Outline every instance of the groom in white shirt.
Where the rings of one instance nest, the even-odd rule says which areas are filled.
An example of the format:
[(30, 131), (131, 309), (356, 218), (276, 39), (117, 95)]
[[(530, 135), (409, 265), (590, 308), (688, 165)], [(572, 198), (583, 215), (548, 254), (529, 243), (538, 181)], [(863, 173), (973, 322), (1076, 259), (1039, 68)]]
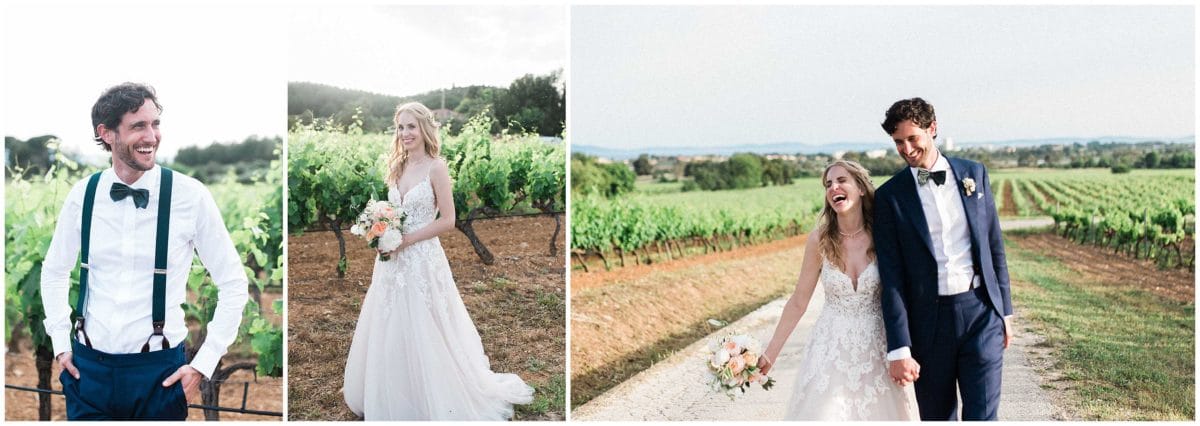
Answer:
[(986, 168), (975, 161), (943, 156), (933, 143), (938, 131), (933, 106), (919, 97), (895, 102), (886, 113), (882, 127), (891, 137), (899, 154), (909, 164), (876, 190), (873, 233), (882, 286), (881, 304), (885, 324), (890, 375), (900, 385), (914, 384), (922, 420), (955, 420), (959, 418), (958, 395), (962, 395), (962, 420), (996, 420), (1000, 397), (1003, 354), (1010, 343), (1012, 307), (1004, 247), (997, 212)]
[[(96, 142), (112, 155), (112, 167), (76, 183), (64, 202), (41, 273), (41, 293), (46, 313), (45, 328), (63, 371), (60, 377), (67, 402), (68, 420), (141, 419), (186, 420), (188, 400), (196, 400), (202, 378), (210, 376), (236, 336), (247, 297), (248, 279), (212, 195), (200, 182), (154, 164), (161, 139), (159, 128), (161, 108), (152, 87), (127, 82), (104, 91), (92, 108), (92, 123)], [(186, 363), (183, 343), (189, 335), (183, 310), (193, 255), (197, 253), (217, 286), (219, 300), (204, 341), (191, 362)], [(74, 313), (69, 303), (70, 274), (79, 259), (80, 264), (80, 288)]]

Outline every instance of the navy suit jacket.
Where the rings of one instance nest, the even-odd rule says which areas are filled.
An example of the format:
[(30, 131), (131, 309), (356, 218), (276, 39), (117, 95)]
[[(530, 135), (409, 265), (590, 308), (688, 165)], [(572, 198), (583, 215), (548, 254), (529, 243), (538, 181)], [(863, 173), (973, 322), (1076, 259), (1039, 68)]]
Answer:
[[(905, 168), (876, 190), (872, 228), (882, 286), (882, 306), (889, 352), (908, 345), (915, 359), (930, 349), (936, 329), (938, 288), (937, 281), (937, 265), (934, 258), (928, 224), (918, 195), (915, 180), (909, 168)], [(971, 254), (986, 289), (990, 306), (1001, 318), (1012, 314), (1009, 279), (999, 221), (987, 172), (982, 164), (969, 160), (946, 157), (955, 176), (955, 182), (945, 182), (957, 186), (959, 198), (963, 204), (971, 241)], [(965, 195), (964, 178), (974, 179), (975, 189), (970, 196)]]

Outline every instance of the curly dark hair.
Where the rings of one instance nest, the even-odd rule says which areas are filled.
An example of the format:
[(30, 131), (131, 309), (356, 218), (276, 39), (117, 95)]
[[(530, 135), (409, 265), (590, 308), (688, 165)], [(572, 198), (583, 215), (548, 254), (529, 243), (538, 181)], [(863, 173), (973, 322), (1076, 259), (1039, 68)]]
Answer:
[(157, 100), (155, 90), (147, 85), (127, 82), (106, 89), (93, 106), (91, 115), (94, 140), (106, 151), (111, 151), (111, 147), (102, 140), (99, 133), (98, 126), (102, 124), (109, 129), (117, 129), (124, 114), (137, 112), (147, 99), (151, 100), (160, 113), (164, 110)]
[[(936, 119), (933, 106), (921, 98), (916, 97), (914, 98), (901, 100), (894, 103), (886, 112), (885, 119), (881, 125), (884, 131), (890, 135), (895, 132), (899, 124), (907, 120), (912, 120), (919, 128), (928, 129)], [(934, 140), (938, 136), (935, 133)]]

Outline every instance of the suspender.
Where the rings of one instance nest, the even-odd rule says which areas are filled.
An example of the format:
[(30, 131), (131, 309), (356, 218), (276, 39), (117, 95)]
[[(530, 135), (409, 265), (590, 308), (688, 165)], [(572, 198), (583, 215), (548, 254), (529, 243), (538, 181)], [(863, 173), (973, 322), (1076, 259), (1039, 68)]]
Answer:
[[(165, 324), (165, 303), (167, 255), (172, 187), (173, 178), (171, 169), (161, 167), (156, 235), (155, 268), (153, 278), (153, 301), (152, 316), (153, 332), (142, 347), (141, 352), (149, 352), (150, 340), (156, 335), (161, 337), (163, 351), (171, 347), (163, 332)], [(101, 172), (97, 172), (89, 179), (83, 205), (80, 259), (80, 288), (76, 307), (77, 317), (75, 325), (77, 335), (82, 334), (86, 346), (93, 347), (84, 327), (88, 276), (90, 272), (89, 257), (91, 226), (96, 189)]]
[(163, 350), (169, 349), (169, 344), (163, 332), (165, 321), (165, 296), (167, 272), (167, 257), (172, 181), (172, 172), (166, 168), (162, 168), (162, 172), (160, 185), (156, 235), (155, 268), (153, 278), (153, 306), (152, 311), (153, 333), (147, 340), (143, 347), (141, 352), (149, 352), (150, 340), (156, 335), (160, 336)]
[(86, 190), (82, 215), (82, 224), (79, 277), (80, 286), (75, 310), (77, 315), (75, 324), (76, 330), (76, 338), (81, 333), (87, 346), (92, 347), (90, 340), (85, 331), (85, 311), (87, 291), (87, 284), (90, 273), (89, 258), (91, 224), (96, 188), (102, 172), (97, 172), (90, 177)]

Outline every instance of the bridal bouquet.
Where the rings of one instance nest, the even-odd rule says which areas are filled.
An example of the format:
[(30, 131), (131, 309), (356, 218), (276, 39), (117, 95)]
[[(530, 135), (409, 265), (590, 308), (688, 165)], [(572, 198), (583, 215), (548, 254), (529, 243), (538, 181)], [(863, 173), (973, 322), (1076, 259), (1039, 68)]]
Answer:
[[(371, 200), (351, 228), (351, 234), (364, 237), (368, 242), (368, 246), (386, 252), (394, 250), (402, 244), (403, 240), (401, 231), (406, 215), (396, 206), (388, 201), (376, 200)], [(386, 262), (390, 257), (386, 253), (380, 255), (381, 259)]]
[(746, 335), (733, 335), (710, 341), (708, 347), (711, 354), (707, 362), (711, 380), (710, 384), (714, 391), (724, 391), (730, 398), (734, 397), (734, 389), (740, 390), (744, 393), (752, 384), (760, 384), (764, 390), (769, 390), (774, 384), (774, 380), (760, 372), (757, 365), (762, 352), (761, 345), (757, 340)]

